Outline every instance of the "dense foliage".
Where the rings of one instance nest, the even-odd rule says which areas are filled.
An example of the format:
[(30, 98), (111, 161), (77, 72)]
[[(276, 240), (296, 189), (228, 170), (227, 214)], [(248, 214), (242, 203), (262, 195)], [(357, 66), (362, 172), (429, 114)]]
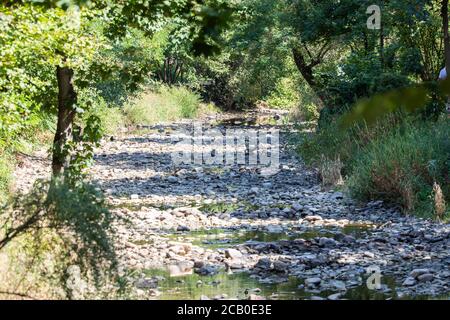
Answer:
[[(218, 108), (232, 110), (263, 106), (290, 110), (293, 121), (306, 121), (316, 129), (294, 141), (306, 162), (319, 168), (323, 181), (345, 181), (350, 192), (359, 200), (381, 199), (402, 207), (406, 211), (442, 218), (448, 211), (438, 214), (433, 196), (437, 189), (442, 190), (445, 202), (450, 202), (449, 177), (450, 161), (449, 120), (444, 110), (450, 88), (449, 81), (436, 82), (440, 69), (450, 65), (450, 39), (448, 33), (448, 0), (403, 0), (381, 1), (381, 23), (379, 29), (367, 28), (369, 0), (173, 0), (169, 1), (85, 0), (2, 0), (0, 4), (0, 187), (0, 203), (6, 202), (13, 182), (12, 175), (17, 155), (31, 151), (36, 144), (45, 145), (53, 159), (53, 181), (37, 185), (29, 196), (15, 199), (0, 216), (0, 250), (18, 236), (33, 244), (48, 233), (57, 239), (58, 249), (44, 241), (46, 251), (75, 252), (73, 256), (60, 256), (59, 286), (70, 263), (78, 263), (80, 271), (101, 283), (98, 271), (106, 265), (114, 267), (114, 255), (107, 233), (112, 222), (104, 200), (93, 185), (86, 183), (86, 174), (93, 161), (94, 150), (106, 135), (115, 135), (122, 127), (195, 117)], [(29, 224), (45, 224), (44, 233), (36, 232)], [(338, 179), (327, 179), (326, 172), (333, 172)]]

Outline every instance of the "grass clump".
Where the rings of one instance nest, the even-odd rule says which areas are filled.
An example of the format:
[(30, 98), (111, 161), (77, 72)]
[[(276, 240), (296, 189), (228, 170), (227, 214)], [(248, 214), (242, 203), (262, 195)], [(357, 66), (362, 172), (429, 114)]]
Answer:
[(10, 191), (12, 180), (12, 172), (11, 157), (8, 155), (2, 154), (4, 155), (0, 155), (0, 205), (4, 203), (7, 199)]
[[(450, 155), (450, 129), (448, 121), (441, 121), (437, 123), (407, 123), (393, 130), (386, 135), (375, 140), (356, 156), (354, 166), (348, 182), (351, 193), (359, 199), (365, 200), (382, 199), (392, 203), (398, 203), (408, 212), (414, 211), (422, 215), (432, 216), (446, 215), (442, 212), (436, 212), (433, 187), (440, 186), (441, 194), (440, 198), (446, 202), (450, 201), (449, 177)], [(442, 208), (442, 202), (438, 207)]]
[(442, 119), (436, 122), (408, 118), (403, 114), (398, 113), (389, 115), (370, 127), (364, 124), (357, 124), (346, 130), (339, 127), (339, 119), (321, 128), (315, 133), (302, 136), (298, 149), (307, 164), (322, 168), (326, 160), (339, 158), (342, 163), (342, 173), (346, 180), (348, 189), (355, 198), (363, 201), (374, 200), (383, 200), (389, 203), (400, 205), (406, 212), (428, 217), (449, 217), (448, 204), (450, 200), (450, 183), (449, 179), (450, 159), (450, 128), (448, 119)]
[(132, 125), (140, 124), (143, 125), (149, 125), (161, 122), (173, 121), (181, 119), (194, 118), (199, 115), (201, 111), (212, 111), (214, 108), (210, 105), (202, 105), (200, 96), (196, 93), (183, 86), (161, 86), (156, 89), (151, 90), (147, 90), (128, 102), (124, 109), (127, 124)]

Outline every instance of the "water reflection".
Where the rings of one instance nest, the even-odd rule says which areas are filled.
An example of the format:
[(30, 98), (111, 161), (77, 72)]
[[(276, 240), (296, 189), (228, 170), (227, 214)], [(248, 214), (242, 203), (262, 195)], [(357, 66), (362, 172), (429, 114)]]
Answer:
[[(291, 276), (281, 283), (262, 283), (248, 273), (244, 272), (229, 274), (222, 272), (212, 276), (201, 276), (196, 274), (180, 277), (171, 278), (168, 272), (163, 270), (145, 270), (146, 277), (158, 277), (161, 279), (158, 283), (158, 289), (162, 294), (155, 299), (168, 300), (186, 300), (215, 299), (249, 299), (250, 295), (255, 295), (266, 299), (275, 300), (300, 300), (320, 297), (325, 299), (331, 295), (337, 293), (337, 291), (327, 290), (319, 292), (305, 290), (302, 279)], [(363, 300), (376, 300), (397, 299), (395, 278), (383, 276), (382, 281), (382, 285), (389, 288), (390, 292), (386, 292), (368, 289), (364, 282), (359, 286), (351, 288), (340, 296), (340, 299)], [(412, 299), (427, 299), (430, 297), (424, 296), (417, 296)], [(403, 299), (411, 299), (411, 297), (403, 297)]]

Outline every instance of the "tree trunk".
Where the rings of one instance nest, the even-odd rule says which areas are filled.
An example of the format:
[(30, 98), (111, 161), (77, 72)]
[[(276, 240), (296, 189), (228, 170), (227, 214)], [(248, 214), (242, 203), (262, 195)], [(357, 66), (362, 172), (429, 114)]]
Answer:
[(308, 84), (315, 90), (316, 84), (312, 70), (312, 67), (306, 63), (305, 59), (301, 51), (296, 48), (293, 48), (292, 50), (294, 61), (298, 69)]
[[(379, 38), (379, 48), (380, 60), (381, 68), (384, 69), (386, 63), (385, 58), (385, 42), (384, 25), (382, 17), (380, 17), (380, 28), (379, 33), (380, 31)], [(383, 2), (382, 0), (380, 5), (381, 9), (381, 12), (383, 12)]]
[(302, 52), (297, 48), (293, 48), (292, 50), (294, 61), (298, 69), (305, 80), (308, 84), (313, 90), (316, 94), (319, 100), (320, 108), (322, 108), (325, 104), (325, 97), (323, 96), (314, 76), (313, 71), (313, 64), (307, 64), (304, 56)]
[(67, 67), (61, 67), (57, 66), (58, 96), (58, 112), (57, 127), (54, 139), (53, 148), (52, 170), (54, 176), (62, 174), (70, 159), (64, 152), (64, 148), (66, 144), (72, 137), (72, 132), (73, 122), (75, 115), (75, 105), (77, 100), (77, 96), (73, 84), (73, 70)]
[(445, 63), (447, 71), (448, 72), (450, 72), (450, 44), (449, 27), (448, 6), (449, 1), (447, 0), (442, 0), (441, 15), (442, 15), (443, 23), (444, 46), (445, 58)]
[(382, 22), (381, 21), (380, 32), (380, 60), (381, 66), (384, 70), (385, 64), (384, 54), (385, 48), (385, 44), (384, 31), (384, 27)]

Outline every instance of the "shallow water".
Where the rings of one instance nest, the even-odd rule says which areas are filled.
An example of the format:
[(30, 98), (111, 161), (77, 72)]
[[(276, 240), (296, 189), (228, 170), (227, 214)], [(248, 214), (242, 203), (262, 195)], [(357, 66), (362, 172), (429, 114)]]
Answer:
[[(297, 300), (310, 299), (312, 296), (326, 298), (332, 294), (337, 293), (337, 291), (328, 290), (320, 292), (309, 292), (298, 287), (303, 284), (303, 280), (292, 276), (281, 283), (262, 283), (252, 277), (246, 272), (236, 272), (230, 275), (224, 272), (221, 272), (213, 276), (201, 276), (196, 274), (180, 277), (171, 278), (168, 272), (163, 270), (146, 270), (145, 274), (149, 277), (156, 276), (165, 277), (159, 284), (158, 289), (162, 294), (154, 299), (169, 300), (198, 300), (207, 297), (210, 299), (248, 299), (250, 294), (257, 295), (270, 300)], [(385, 293), (375, 290), (369, 290), (365, 284), (350, 289), (341, 297), (342, 299), (363, 300), (378, 300), (397, 299), (395, 280), (389, 277), (383, 276), (381, 280), (382, 284), (391, 289), (391, 292)], [(419, 296), (412, 299), (426, 299), (429, 297)], [(411, 299), (411, 297), (403, 297), (403, 299)]]
[[(297, 300), (308, 299), (314, 296), (324, 298), (338, 292), (327, 290), (319, 292), (305, 290), (303, 286), (303, 279), (292, 276), (288, 278), (278, 278), (281, 283), (261, 283), (247, 272), (236, 272), (229, 274), (222, 271), (212, 276), (202, 276), (194, 274), (181, 277), (171, 278), (168, 272), (163, 270), (146, 270), (146, 276), (162, 276), (166, 279), (159, 282), (159, 290), (163, 293), (157, 299), (197, 300), (205, 296), (209, 298), (244, 299), (248, 299), (250, 294), (256, 294), (268, 299)], [(185, 232), (177, 232), (169, 237), (179, 240), (190, 242), (195, 245), (211, 249), (226, 248), (249, 241), (268, 242), (274, 242), (282, 240), (309, 239), (320, 237), (327, 237), (334, 238), (338, 234), (352, 235), (357, 238), (371, 232), (373, 226), (367, 225), (354, 224), (342, 227), (330, 227), (310, 228), (306, 231), (302, 230), (289, 229), (283, 232), (275, 233), (260, 230), (246, 231), (223, 229), (216, 229)], [(349, 289), (339, 298), (357, 300), (376, 300), (397, 299), (396, 282), (394, 278), (382, 275), (381, 282), (383, 287), (388, 290), (380, 291), (368, 289), (364, 281), (362, 285)], [(402, 299), (430, 299), (426, 296), (417, 296), (415, 297), (402, 297)], [(448, 299), (448, 297), (438, 297), (442, 299)]]
[(255, 242), (274, 242), (283, 240), (308, 239), (312, 239), (318, 237), (324, 237), (335, 238), (338, 232), (347, 235), (351, 235), (355, 237), (360, 237), (369, 232), (370, 232), (370, 226), (362, 225), (348, 225), (342, 228), (323, 227), (319, 228), (311, 228), (306, 231), (299, 231), (292, 228), (282, 232), (273, 233), (262, 230), (253, 230), (239, 231), (223, 229), (215, 229), (184, 232), (175, 232), (170, 237), (179, 241), (190, 242), (195, 245), (211, 249), (226, 248), (233, 245), (242, 244), (249, 241)]

